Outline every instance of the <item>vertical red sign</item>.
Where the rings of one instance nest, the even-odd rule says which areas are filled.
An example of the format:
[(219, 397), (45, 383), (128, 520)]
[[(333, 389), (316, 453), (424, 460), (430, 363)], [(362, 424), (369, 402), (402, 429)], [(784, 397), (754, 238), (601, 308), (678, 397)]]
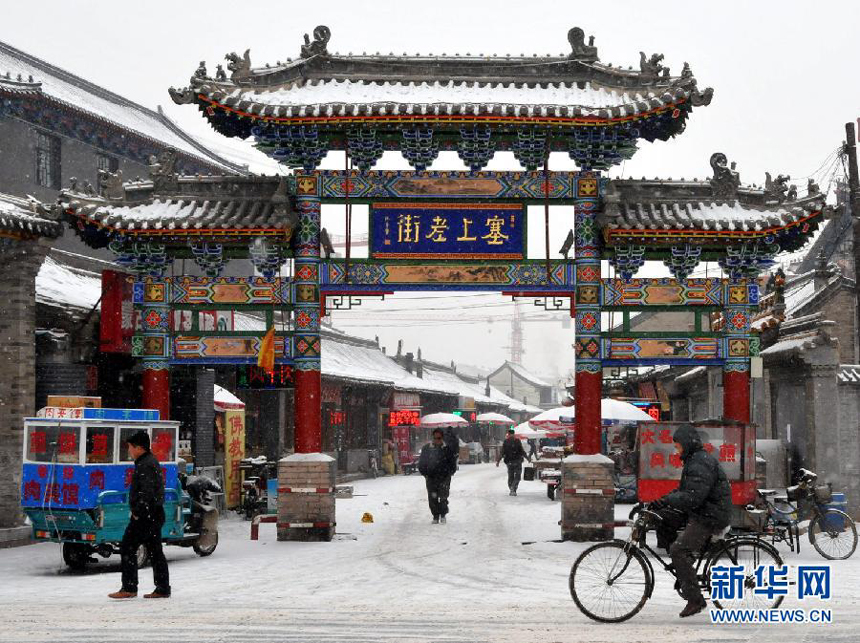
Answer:
[(131, 353), (131, 339), (134, 332), (134, 316), (132, 296), (132, 283), (130, 275), (112, 270), (103, 270), (102, 275), (102, 287), (100, 337), (101, 352)]

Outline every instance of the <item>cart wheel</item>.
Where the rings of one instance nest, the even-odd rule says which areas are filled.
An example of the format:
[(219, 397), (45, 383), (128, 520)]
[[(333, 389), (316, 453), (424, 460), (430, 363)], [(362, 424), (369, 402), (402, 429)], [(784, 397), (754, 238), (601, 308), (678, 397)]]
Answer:
[(138, 549), (136, 554), (137, 564), (138, 569), (145, 567), (149, 563), (150, 553), (145, 545), (141, 544)]
[(215, 550), (218, 544), (218, 531), (213, 534), (209, 533), (201, 535), (194, 543), (192, 547), (196, 554), (201, 557), (205, 557), (211, 555)]
[(556, 489), (554, 485), (548, 484), (547, 487), (547, 495), (550, 500), (554, 500), (555, 498), (555, 493)]
[(89, 546), (77, 543), (63, 543), (62, 553), (64, 561), (69, 568), (76, 571), (81, 571), (85, 570), (90, 557), (91, 550)]

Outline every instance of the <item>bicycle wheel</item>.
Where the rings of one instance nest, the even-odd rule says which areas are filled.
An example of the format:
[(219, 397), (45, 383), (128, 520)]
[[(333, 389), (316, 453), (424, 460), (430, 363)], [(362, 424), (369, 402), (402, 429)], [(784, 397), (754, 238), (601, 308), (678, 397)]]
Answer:
[(571, 595), (578, 608), (591, 619), (602, 622), (621, 622), (630, 618), (640, 611), (649, 597), (653, 578), (643, 555), (635, 548), (621, 541), (598, 543), (584, 551), (575, 562), (570, 573), (569, 584)]
[[(709, 562), (705, 573), (710, 586), (711, 569), (715, 566), (724, 566), (729, 567), (742, 566), (743, 590), (735, 599), (713, 599), (715, 606), (720, 609), (777, 609), (785, 596), (767, 592), (767, 574), (762, 574), (762, 583), (756, 584), (756, 569), (762, 566), (782, 567), (783, 561), (775, 549), (759, 540), (751, 538), (729, 539)], [(754, 592), (756, 588), (765, 592)]]
[(858, 539), (855, 523), (849, 515), (839, 510), (831, 509), (822, 513), (818, 518), (814, 519), (809, 528), (809, 539), (814, 548), (825, 558), (831, 560), (843, 560), (849, 558), (856, 550)]

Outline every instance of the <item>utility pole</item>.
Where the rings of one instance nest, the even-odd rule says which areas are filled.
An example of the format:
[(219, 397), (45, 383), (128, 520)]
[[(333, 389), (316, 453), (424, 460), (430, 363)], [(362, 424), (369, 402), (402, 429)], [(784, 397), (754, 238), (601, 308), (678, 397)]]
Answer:
[(860, 180), (858, 173), (857, 151), (856, 146), (857, 139), (854, 122), (850, 122), (845, 124), (846, 136), (846, 142), (844, 148), (844, 152), (847, 157), (849, 178), (849, 192), (848, 205), (853, 223), (853, 248), (855, 283), (855, 362), (860, 358), (858, 354), (858, 336), (860, 336)]

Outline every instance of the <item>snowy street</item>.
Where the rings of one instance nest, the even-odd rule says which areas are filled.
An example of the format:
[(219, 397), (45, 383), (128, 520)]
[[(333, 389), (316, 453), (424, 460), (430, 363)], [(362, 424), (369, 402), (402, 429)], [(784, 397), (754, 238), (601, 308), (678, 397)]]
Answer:
[[(579, 613), (568, 592), (568, 574), (575, 557), (587, 545), (550, 542), (559, 537), (559, 503), (547, 500), (543, 483), (522, 482), (518, 498), (507, 496), (505, 469), (485, 464), (462, 466), (453, 478), (448, 525), (431, 525), (423, 478), (416, 475), (355, 482), (355, 498), (337, 501), (338, 538), (333, 543), (289, 543), (276, 541), (274, 524), (261, 525), (260, 541), (249, 541), (250, 524), (232, 514), (222, 521), (220, 546), (210, 558), (200, 559), (190, 549), (166, 548), (174, 596), (169, 600), (111, 602), (105, 595), (119, 588), (119, 558), (103, 559), (83, 575), (67, 572), (56, 543), (0, 550), (0, 603), (4, 608), (0, 641), (332, 641), (542, 641), (753, 641), (778, 630), (780, 641), (855, 641), (860, 620), (856, 590), (860, 576), (860, 556), (834, 563), (833, 625), (734, 626), (711, 625), (706, 613), (682, 621), (676, 616), (682, 606), (668, 575), (658, 570), (656, 593), (637, 616), (623, 625), (597, 625)], [(824, 562), (805, 541), (801, 557), (785, 552), (787, 564)], [(152, 570), (141, 570), (141, 594), (151, 590)], [(371, 525), (360, 521), (364, 511), (375, 517)], [(782, 607), (798, 607), (796, 599), (788, 597)], [(616, 515), (625, 515), (630, 505), (620, 505)]]

